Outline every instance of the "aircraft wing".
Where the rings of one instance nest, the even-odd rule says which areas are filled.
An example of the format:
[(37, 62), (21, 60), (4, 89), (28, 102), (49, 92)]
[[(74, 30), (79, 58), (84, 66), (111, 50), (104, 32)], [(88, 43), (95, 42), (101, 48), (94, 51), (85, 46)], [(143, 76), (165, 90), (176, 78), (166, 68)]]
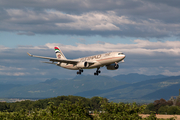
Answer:
[[(49, 61), (56, 62), (58, 62), (70, 64), (75, 64), (75, 65), (81, 61), (74, 60), (64, 59), (60, 59), (48, 57), (40, 56), (33, 55), (27, 52), (28, 55), (32, 57), (42, 58), (45, 59), (49, 59)], [(94, 64), (94, 62), (93, 62), (89, 62), (87, 63)], [(45, 61), (45, 63), (46, 63), (46, 62)]]

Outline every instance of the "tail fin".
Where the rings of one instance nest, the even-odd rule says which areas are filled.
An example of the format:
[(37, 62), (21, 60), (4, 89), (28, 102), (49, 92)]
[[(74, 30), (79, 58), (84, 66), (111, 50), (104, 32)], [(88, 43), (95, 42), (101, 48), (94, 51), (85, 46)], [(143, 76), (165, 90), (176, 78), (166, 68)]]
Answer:
[(62, 52), (59, 48), (60, 47), (55, 46), (57, 47), (54, 47), (56, 55), (56, 57), (59, 59), (66, 59), (66, 58)]

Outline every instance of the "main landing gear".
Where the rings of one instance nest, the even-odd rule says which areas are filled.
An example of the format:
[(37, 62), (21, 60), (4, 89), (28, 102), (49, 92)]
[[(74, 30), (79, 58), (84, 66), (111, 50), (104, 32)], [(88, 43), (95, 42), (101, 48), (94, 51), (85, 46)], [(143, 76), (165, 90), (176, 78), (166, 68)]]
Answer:
[[(101, 73), (100, 69), (99, 71), (100, 67), (99, 66), (94, 74), (95, 75), (99, 75), (99, 73)], [(83, 71), (83, 69), (79, 69), (79, 71), (77, 71), (77, 75), (78, 73), (80, 76)]]
[(82, 71), (83, 73), (83, 69), (79, 69), (79, 72), (78, 70), (77, 74), (81, 74)]
[(99, 71), (100, 67), (98, 67), (95, 73), (93, 74), (95, 75), (97, 75), (102, 72), (100, 70)]

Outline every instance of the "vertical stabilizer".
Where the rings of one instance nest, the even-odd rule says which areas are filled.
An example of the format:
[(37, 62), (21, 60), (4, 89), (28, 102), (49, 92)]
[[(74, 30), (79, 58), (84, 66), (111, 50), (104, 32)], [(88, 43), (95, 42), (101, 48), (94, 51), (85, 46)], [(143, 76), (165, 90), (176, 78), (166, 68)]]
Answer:
[(66, 58), (62, 52), (59, 48), (60, 47), (55, 46), (57, 47), (54, 47), (56, 55), (56, 57), (59, 59), (66, 59)]

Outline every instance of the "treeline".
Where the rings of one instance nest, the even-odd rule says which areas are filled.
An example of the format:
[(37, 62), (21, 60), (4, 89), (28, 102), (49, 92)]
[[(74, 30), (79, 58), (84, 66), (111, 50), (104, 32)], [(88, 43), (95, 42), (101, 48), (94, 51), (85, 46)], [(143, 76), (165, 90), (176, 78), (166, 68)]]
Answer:
[[(157, 119), (155, 115), (156, 114), (180, 114), (180, 110), (179, 103), (177, 100), (174, 102), (171, 100), (167, 101), (163, 99), (153, 101), (155, 102), (147, 105), (138, 105), (135, 103), (130, 104), (108, 102), (107, 98), (97, 97), (87, 98), (76, 96), (59, 96), (57, 97), (51, 98), (34, 101), (27, 100), (19, 102), (12, 103), (0, 102), (0, 120), (7, 120), (5, 119), (11, 120), (15, 120), (15, 119), (19, 120), (23, 119), (24, 120), (28, 119), (29, 120), (34, 119), (32, 120), (47, 119), (58, 119), (56, 120), (63, 119), (72, 120), (77, 119), (75, 120), (82, 119), (99, 120), (120, 119), (131, 119), (129, 120), (140, 119), (150, 120), (152, 119), (156, 120)], [(146, 118), (142, 118), (139, 114), (151, 114), (150, 116)], [(92, 116), (90, 111), (94, 111)], [(173, 119), (175, 118), (170, 118)]]
[(64, 102), (65, 101), (69, 101), (74, 104), (77, 101), (82, 100), (84, 106), (88, 107), (88, 110), (101, 110), (101, 107), (100, 106), (102, 105), (101, 101), (107, 102), (109, 101), (105, 98), (99, 97), (86, 98), (78, 96), (74, 96), (68, 95), (70, 96), (60, 96), (52, 98), (45, 99), (41, 99), (36, 101), (25, 100), (25, 101), (10, 103), (4, 102), (0, 102), (0, 111), (15, 112), (17, 112), (23, 109), (31, 110), (36, 109), (46, 109), (49, 104), (47, 103), (52, 102), (53, 102), (55, 106), (58, 106), (59, 104)]
[(152, 111), (157, 114), (165, 114), (174, 115), (172, 114), (180, 115), (180, 103), (179, 99), (174, 100), (170, 100), (166, 101), (166, 100), (162, 98), (163, 99), (157, 100), (156, 100), (152, 103), (148, 104), (144, 112), (146, 114), (148, 114), (152, 112)]
[[(27, 100), (25, 101), (13, 103), (1, 103), (2, 112), (0, 112), (0, 119), (3, 120), (38, 120), (42, 119), (49, 120), (53, 119), (58, 120), (112, 120), (110, 119), (115, 120), (113, 119), (120, 120), (127, 120), (125, 119), (132, 120), (136, 119), (141, 120), (157, 120), (155, 114), (151, 114), (150, 116), (146, 118), (142, 118), (139, 114), (143, 113), (147, 105), (143, 105), (139, 106), (135, 103), (131, 104), (119, 103), (112, 103), (114, 102), (109, 103), (106, 98), (96, 97), (94, 97), (90, 99), (81, 97), (73, 96), (60, 96), (56, 98), (43, 99), (45, 100), (31, 101)], [(89, 113), (89, 110), (94, 110), (94, 114), (93, 115)], [(169, 119), (173, 120), (174, 118)]]

